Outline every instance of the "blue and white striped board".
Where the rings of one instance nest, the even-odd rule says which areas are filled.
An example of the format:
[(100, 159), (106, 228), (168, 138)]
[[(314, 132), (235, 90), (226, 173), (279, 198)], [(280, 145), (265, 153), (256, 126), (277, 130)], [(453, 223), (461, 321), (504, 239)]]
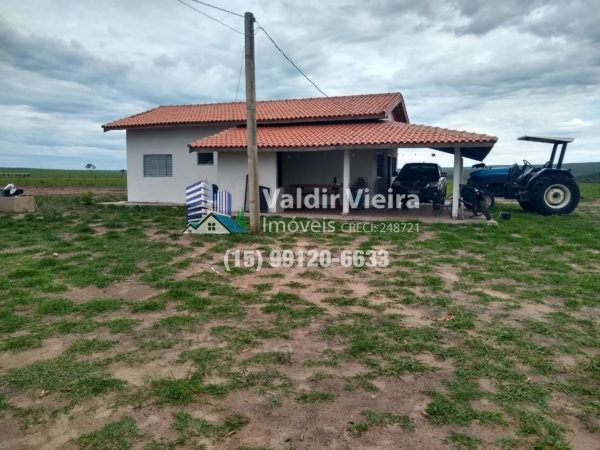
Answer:
[(226, 191), (218, 191), (216, 196), (216, 200), (215, 211), (218, 213), (227, 215), (231, 217), (232, 207), (232, 196), (230, 192)]
[(201, 181), (186, 187), (186, 219), (188, 223), (200, 221), (204, 215), (210, 213), (213, 209), (214, 203), (212, 185), (205, 181)]

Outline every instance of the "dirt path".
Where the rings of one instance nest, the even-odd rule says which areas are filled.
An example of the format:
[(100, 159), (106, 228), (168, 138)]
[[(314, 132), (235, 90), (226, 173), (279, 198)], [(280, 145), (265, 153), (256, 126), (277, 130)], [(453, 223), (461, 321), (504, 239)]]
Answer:
[(91, 192), (94, 194), (124, 194), (128, 191), (126, 189), (118, 188), (93, 187), (85, 186), (50, 187), (35, 186), (18, 186), (24, 189), (25, 194), (32, 195), (72, 195), (81, 194), (87, 192)]

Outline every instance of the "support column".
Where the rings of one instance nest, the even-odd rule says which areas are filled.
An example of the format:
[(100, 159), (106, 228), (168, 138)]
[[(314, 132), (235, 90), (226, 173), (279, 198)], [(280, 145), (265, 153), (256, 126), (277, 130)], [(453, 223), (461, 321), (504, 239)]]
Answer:
[(452, 207), (452, 218), (457, 219), (459, 210), (460, 185), (462, 181), (462, 176), (463, 160), (460, 146), (456, 146), (454, 150), (454, 157), (453, 180)]
[(343, 158), (343, 181), (342, 204), (342, 215), (349, 215), (349, 205), (350, 183), (350, 151), (345, 148)]

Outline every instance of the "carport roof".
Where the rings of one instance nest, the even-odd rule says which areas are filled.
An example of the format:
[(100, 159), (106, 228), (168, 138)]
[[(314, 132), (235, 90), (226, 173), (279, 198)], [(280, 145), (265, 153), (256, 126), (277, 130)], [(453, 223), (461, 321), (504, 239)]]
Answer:
[[(453, 154), (455, 146), (460, 146), (464, 157), (481, 161), (486, 157), (498, 139), (493, 136), (429, 126), (386, 121), (377, 121), (373, 122), (355, 122), (284, 125), (258, 125), (258, 149), (264, 151), (334, 150), (352, 149), (401, 148), (414, 148), (421, 147), (430, 148)], [(233, 127), (193, 142), (189, 146), (190, 151), (241, 151), (247, 148), (246, 127)]]

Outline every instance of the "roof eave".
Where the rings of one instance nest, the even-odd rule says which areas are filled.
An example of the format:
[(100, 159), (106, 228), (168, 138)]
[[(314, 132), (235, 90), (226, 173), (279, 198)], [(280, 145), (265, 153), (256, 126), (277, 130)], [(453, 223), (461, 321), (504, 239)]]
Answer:
[[(296, 119), (258, 120), (256, 125), (278, 125), (316, 123), (334, 123), (344, 121), (353, 121), (376, 120), (385, 119), (388, 113), (383, 112), (376, 114), (348, 116), (320, 117)], [(184, 127), (191, 126), (214, 126), (225, 125), (233, 127), (246, 125), (245, 121), (234, 120), (236, 121), (221, 121), (199, 122), (186, 122), (164, 123), (133, 125), (114, 125), (107, 124), (102, 126), (104, 132), (115, 130), (140, 129), (149, 128), (155, 129), (158, 128)]]
[[(258, 147), (258, 150), (264, 152), (291, 151), (324, 151), (347, 150), (362, 150), (400, 148), (430, 148), (436, 150), (443, 151), (447, 149), (452, 149), (458, 146), (465, 149), (492, 148), (496, 142), (484, 141), (486, 142), (468, 143), (447, 142), (441, 143), (405, 143), (361, 144), (344, 145), (289, 147)], [(248, 148), (235, 146), (229, 147), (196, 147), (192, 144), (188, 144), (189, 152), (217, 152), (221, 151), (238, 152), (244, 152)]]

